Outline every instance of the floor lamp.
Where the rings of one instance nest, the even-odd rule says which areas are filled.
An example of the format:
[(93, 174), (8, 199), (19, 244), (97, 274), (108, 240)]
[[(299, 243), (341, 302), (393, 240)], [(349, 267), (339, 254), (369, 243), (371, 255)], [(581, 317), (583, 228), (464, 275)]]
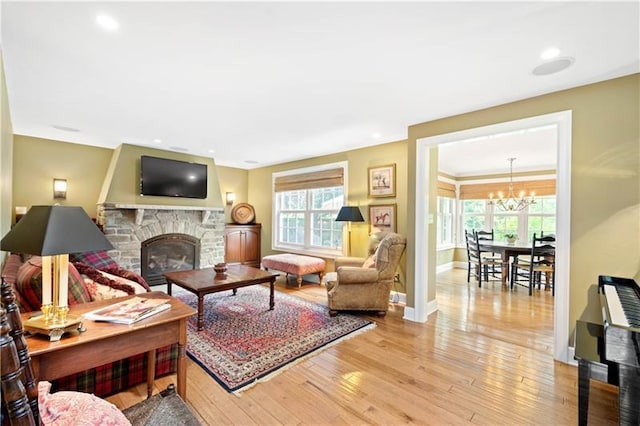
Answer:
[(351, 222), (364, 222), (364, 219), (360, 211), (359, 207), (353, 206), (343, 206), (340, 210), (335, 220), (338, 222), (347, 222), (348, 228), (348, 256), (351, 256)]

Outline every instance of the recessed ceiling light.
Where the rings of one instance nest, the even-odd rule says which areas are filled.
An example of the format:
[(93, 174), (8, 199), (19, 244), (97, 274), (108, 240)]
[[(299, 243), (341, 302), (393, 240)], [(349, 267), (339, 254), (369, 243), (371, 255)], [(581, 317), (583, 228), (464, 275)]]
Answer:
[(103, 28), (109, 31), (115, 31), (117, 30), (119, 25), (118, 24), (114, 19), (107, 15), (101, 14), (96, 16), (96, 23)]
[(160, 139), (155, 138), (157, 139), (153, 139), (153, 142), (157, 144), (161, 144), (162, 142), (162, 140)]
[(51, 127), (52, 127), (59, 130), (70, 132), (80, 132), (80, 130), (79, 129), (66, 126), (58, 125), (51, 125)]
[(373, 139), (377, 139), (381, 138), (382, 135), (380, 133), (376, 132), (375, 132), (371, 134), (371, 136)]
[(209, 149), (208, 152), (213, 154), (214, 152), (215, 154), (215, 150), (213, 149)]
[(561, 58), (548, 62), (542, 64), (534, 68), (532, 72), (535, 75), (540, 76), (552, 74), (559, 72), (571, 66), (575, 62), (574, 58), (568, 57), (564, 57), (566, 58)]
[(559, 49), (555, 47), (545, 49), (540, 55), (541, 60), (549, 60), (555, 58), (560, 54), (560, 50)]

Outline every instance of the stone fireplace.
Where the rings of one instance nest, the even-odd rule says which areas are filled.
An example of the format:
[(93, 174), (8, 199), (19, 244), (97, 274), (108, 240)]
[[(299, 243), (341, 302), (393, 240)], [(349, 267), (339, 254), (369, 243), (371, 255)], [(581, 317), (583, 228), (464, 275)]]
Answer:
[[(155, 279), (161, 276), (161, 271), (154, 262), (150, 262), (149, 253), (160, 263), (164, 262), (164, 267), (177, 267), (187, 269), (209, 267), (224, 261), (224, 231), (225, 217), (223, 208), (198, 207), (103, 203), (98, 205), (97, 222), (115, 249), (108, 253), (122, 268), (129, 269), (141, 274), (148, 273), (148, 269), (154, 269), (155, 275), (150, 284), (163, 284)], [(144, 248), (146, 258), (144, 268), (142, 264), (142, 252)], [(155, 247), (157, 240), (166, 244)]]

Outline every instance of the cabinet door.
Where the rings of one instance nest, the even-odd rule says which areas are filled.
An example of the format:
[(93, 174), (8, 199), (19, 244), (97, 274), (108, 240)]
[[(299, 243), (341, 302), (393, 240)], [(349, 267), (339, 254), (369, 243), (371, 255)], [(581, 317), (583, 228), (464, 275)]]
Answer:
[(225, 235), (225, 262), (230, 263), (242, 263), (244, 260), (244, 252), (243, 254), (244, 246), (243, 242), (244, 238), (244, 230), (240, 229), (227, 229)]
[(244, 262), (251, 262), (253, 263), (258, 262), (259, 265), (260, 259), (260, 228), (253, 227), (245, 229), (244, 242)]

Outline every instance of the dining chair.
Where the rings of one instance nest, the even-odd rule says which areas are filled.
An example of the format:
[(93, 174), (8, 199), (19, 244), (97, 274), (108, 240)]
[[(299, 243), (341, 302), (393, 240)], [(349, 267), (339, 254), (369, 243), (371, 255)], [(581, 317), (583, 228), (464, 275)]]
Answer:
[(469, 232), (465, 229), (465, 239), (467, 248), (468, 266), (467, 282), (470, 282), (471, 272), (474, 271), (474, 275), (478, 282), (478, 287), (481, 287), (483, 278), (483, 276), (485, 281), (489, 281), (489, 267), (491, 267), (491, 276), (495, 278), (496, 276), (496, 271), (500, 270), (501, 263), (501, 259), (496, 260), (491, 257), (487, 257), (483, 256), (476, 231)]
[(534, 232), (532, 243), (530, 258), (528, 261), (521, 259), (515, 258), (511, 266), (511, 288), (520, 281), (519, 278), (525, 278), (529, 288), (529, 295), (532, 295), (534, 287), (537, 283), (539, 290), (541, 287), (543, 273), (547, 286), (551, 285), (552, 295), (555, 295), (555, 236), (551, 235), (538, 237)]
[[(483, 260), (490, 260), (491, 267), (491, 272), (494, 276), (499, 273), (501, 273), (501, 265), (502, 267), (501, 259), (502, 259), (501, 255), (494, 252), (486, 250), (481, 248), (481, 255), (483, 258)], [(473, 230), (477, 237), (478, 242), (482, 245), (481, 241), (494, 241), (494, 230), (492, 229), (489, 231), (479, 230), (477, 231)]]

